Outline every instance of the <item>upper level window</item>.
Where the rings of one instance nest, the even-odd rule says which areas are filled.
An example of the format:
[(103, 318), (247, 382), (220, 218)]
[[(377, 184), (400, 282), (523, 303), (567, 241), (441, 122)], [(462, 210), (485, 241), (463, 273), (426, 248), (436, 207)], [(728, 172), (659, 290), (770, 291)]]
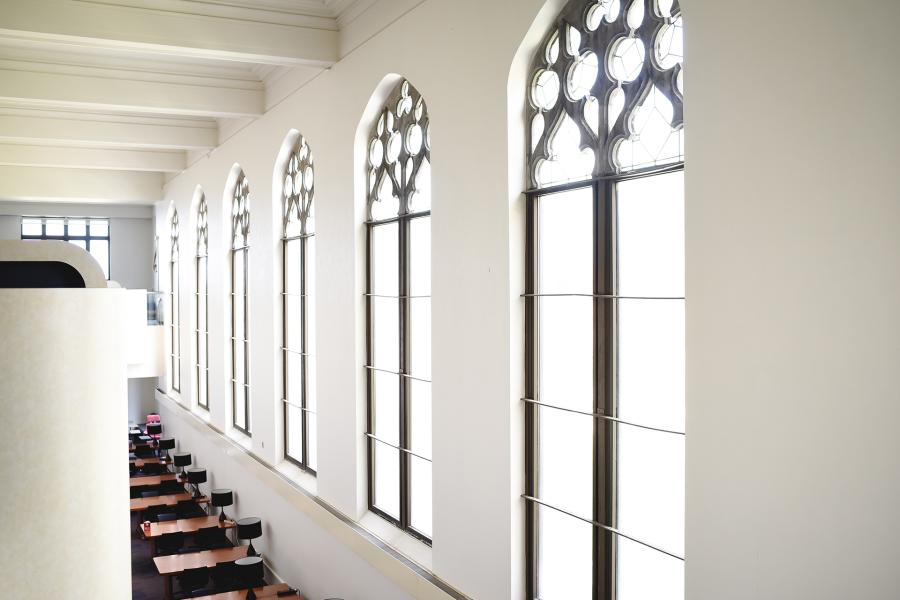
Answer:
[(205, 196), (201, 194), (198, 205), (197, 216), (197, 241), (195, 263), (195, 295), (196, 319), (195, 340), (196, 362), (195, 367), (197, 402), (202, 408), (209, 409), (209, 355), (208, 304), (208, 230), (207, 207)]
[(677, 0), (572, 0), (564, 7), (534, 58), (528, 92), (529, 141), (527, 206), (526, 375), (528, 598), (547, 600), (681, 600), (684, 595), (684, 222), (682, 94), (682, 18)]
[(432, 533), (431, 394), (431, 201), (429, 121), (425, 101), (405, 79), (397, 85), (372, 127), (367, 148), (368, 219), (367, 224), (367, 337), (369, 472), (369, 509), (427, 541)]
[(232, 228), (231, 273), (232, 341), (232, 370), (233, 426), (249, 436), (251, 430), (250, 423), (250, 407), (249, 322), (249, 295), (248, 291), (249, 277), (248, 252), (249, 220), (249, 184), (242, 170), (237, 177), (232, 194), (231, 219)]
[(110, 276), (110, 246), (109, 219), (66, 217), (62, 218), (48, 217), (23, 217), (21, 223), (21, 239), (54, 240), (61, 240), (70, 242), (88, 251), (97, 261), (108, 280)]
[(170, 372), (171, 376), (170, 385), (175, 392), (180, 392), (180, 300), (179, 267), (179, 224), (177, 210), (173, 210), (170, 225), (170, 313)]
[(300, 135), (289, 158), (284, 175), (282, 204), (283, 216), (282, 246), (283, 254), (283, 398), (285, 439), (284, 456), (302, 468), (314, 472), (317, 464), (316, 449), (315, 322), (315, 259), (314, 174), (313, 157), (307, 141)]

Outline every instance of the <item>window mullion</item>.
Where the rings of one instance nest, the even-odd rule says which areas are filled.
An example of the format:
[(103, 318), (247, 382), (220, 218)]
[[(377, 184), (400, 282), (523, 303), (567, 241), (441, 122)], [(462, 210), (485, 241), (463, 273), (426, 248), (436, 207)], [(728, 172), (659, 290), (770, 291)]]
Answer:
[(301, 371), (301, 395), (300, 402), (302, 407), (301, 414), (301, 433), (302, 437), (301, 448), (301, 462), (304, 467), (308, 467), (308, 441), (307, 412), (308, 374), (308, 349), (307, 338), (308, 330), (307, 317), (308, 313), (306, 292), (307, 288), (306, 281), (306, 270), (307, 238), (302, 238), (298, 241), (300, 250), (299, 264), (300, 290), (301, 295), (300, 302), (300, 341), (302, 353), (300, 357)]
[[(400, 372), (408, 375), (410, 364), (410, 346), (409, 295), (410, 291), (409, 278), (409, 240), (410, 218), (401, 218), (398, 224), (398, 239), (399, 247), (398, 260), (400, 295), (399, 301)], [(409, 455), (400, 452), (400, 507), (401, 527), (405, 529), (410, 526), (410, 505), (411, 501), (409, 479)], [(400, 399), (400, 447), (408, 450), (410, 446), (409, 389), (410, 383), (408, 378), (401, 377), (399, 383)]]

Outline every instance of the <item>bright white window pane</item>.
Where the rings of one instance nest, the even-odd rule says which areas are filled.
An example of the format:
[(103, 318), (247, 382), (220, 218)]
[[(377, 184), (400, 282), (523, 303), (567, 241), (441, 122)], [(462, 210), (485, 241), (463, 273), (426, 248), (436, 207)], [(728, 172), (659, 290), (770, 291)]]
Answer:
[(427, 458), (432, 458), (432, 407), (431, 384), (414, 380), (409, 382), (410, 396), (409, 402), (410, 412), (410, 444), (409, 449), (413, 452)]
[(82, 219), (70, 219), (68, 222), (68, 236), (87, 236), (87, 222)]
[(410, 493), (411, 497), (410, 516), (410, 523), (413, 528), (428, 537), (432, 536), (432, 463), (414, 456), (410, 456)]
[(588, 297), (543, 297), (536, 300), (539, 313), (538, 367), (539, 371), (539, 399), (546, 403), (584, 411), (593, 411), (594, 376), (593, 357), (593, 300)]
[(79, 247), (79, 248), (86, 249), (86, 241), (84, 240), (69, 240), (69, 243)]
[(107, 279), (110, 277), (109, 270), (109, 242), (105, 240), (92, 240), (90, 246), (90, 253), (97, 261)]
[(399, 295), (398, 223), (375, 226), (370, 228), (372, 241), (371, 254), (372, 259), (370, 264), (371, 288), (370, 292), (374, 294), (393, 296)]
[(22, 235), (28, 235), (39, 236), (43, 234), (42, 227), (42, 223), (41, 219), (22, 219)]
[(287, 438), (286, 443), (286, 453), (292, 458), (296, 460), (302, 460), (302, 410), (292, 405), (286, 405), (287, 409), (285, 417), (286, 419)]
[(286, 399), (294, 404), (299, 406), (301, 402), (303, 385), (302, 358), (300, 355), (290, 352), (285, 352), (286, 363), (285, 364), (286, 372), (285, 374), (287, 383), (286, 394)]
[(622, 182), (617, 185), (618, 251), (618, 272), (619, 294), (627, 296), (684, 296), (684, 190), (683, 171)]
[(207, 406), (207, 381), (206, 374), (204, 369), (200, 369), (198, 373), (198, 403), (202, 406)]
[(63, 236), (65, 231), (63, 219), (46, 219), (46, 236)]
[(684, 562), (624, 538), (617, 537), (617, 593), (618, 600), (684, 600)]
[(316, 356), (307, 356), (306, 360), (307, 394), (307, 408), (313, 411), (317, 411), (316, 388)]
[(374, 455), (374, 506), (399, 520), (399, 451), (394, 448), (372, 440)]
[[(537, 596), (542, 600), (592, 600), (592, 560), (593, 526), (589, 524), (544, 506), (536, 505), (538, 536), (538, 585)], [(656, 600), (651, 595), (642, 600)]]
[(302, 298), (298, 296), (284, 296), (285, 314), (285, 332), (286, 336), (285, 343), (287, 348), (298, 352), (302, 351), (302, 329), (301, 316)]
[(618, 425), (617, 465), (618, 485), (618, 528), (626, 534), (679, 555), (684, 555), (684, 436), (666, 433), (625, 425)]
[(410, 220), (410, 294), (414, 296), (431, 296), (431, 217), (421, 217)]
[(591, 294), (593, 290), (593, 197), (591, 187), (540, 197), (538, 201), (538, 271), (537, 292), (542, 293), (576, 293)]
[(92, 237), (97, 236), (101, 237), (105, 237), (109, 235), (109, 224), (108, 220), (104, 219), (95, 219), (90, 221), (90, 234)]
[(592, 518), (593, 488), (593, 441), (594, 437), (593, 417), (544, 407), (537, 407), (538, 427), (538, 496), (542, 500), (586, 518)]
[(234, 425), (243, 429), (247, 429), (246, 422), (246, 417), (242, 387), (240, 384), (235, 384), (235, 418)]
[(431, 298), (413, 298), (409, 300), (410, 320), (410, 358), (408, 366), (409, 374), (422, 379), (430, 380), (431, 376)]
[(316, 414), (311, 413), (307, 413), (308, 445), (308, 467), (314, 470), (317, 469), (317, 421)]
[(373, 434), (384, 441), (399, 446), (399, 376), (375, 371), (373, 375), (374, 388), (372, 398), (374, 425)]
[(305, 351), (310, 354), (315, 354), (316, 324), (316, 286), (315, 265), (316, 253), (315, 238), (307, 238), (306, 259), (306, 320), (307, 334), (305, 347)]
[(627, 421), (684, 432), (685, 410), (685, 378), (684, 300), (622, 300), (618, 302), (619, 344), (618, 367), (619, 417)]
[(284, 269), (285, 273), (285, 292), (292, 294), (301, 294), (301, 281), (302, 267), (300, 258), (301, 256), (301, 240), (293, 240), (285, 243)]
[(372, 309), (372, 321), (371, 326), (373, 350), (373, 366), (378, 368), (396, 372), (399, 368), (399, 301), (393, 298), (371, 297), (370, 301)]

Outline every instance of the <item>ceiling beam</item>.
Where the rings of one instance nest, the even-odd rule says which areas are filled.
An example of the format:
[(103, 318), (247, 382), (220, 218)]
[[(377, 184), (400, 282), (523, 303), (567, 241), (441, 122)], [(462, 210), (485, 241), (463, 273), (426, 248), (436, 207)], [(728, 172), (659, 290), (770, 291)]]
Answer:
[(48, 168), (13, 166), (0, 166), (0, 200), (22, 201), (77, 202), (93, 203), (98, 202), (121, 204), (152, 204), (162, 199), (162, 173), (157, 173), (83, 169)]
[(246, 82), (227, 83), (180, 76), (137, 79), (134, 73), (119, 69), (81, 68), (74, 72), (54, 72), (23, 70), (18, 62), (0, 60), (0, 100), (50, 108), (211, 117), (219, 118), (260, 116), (264, 111), (265, 93), (261, 85), (250, 85)]
[(186, 168), (185, 152), (180, 151), (127, 150), (123, 149), (83, 148), (6, 144), (0, 143), (0, 165), (18, 166), (140, 171), (178, 173)]
[(309, 65), (327, 67), (338, 60), (338, 33), (335, 29), (299, 25), (286, 18), (281, 23), (272, 19), (229, 18), (218, 15), (202, 14), (186, 4), (182, 10), (162, 10), (155, 8), (98, 2), (76, 2), (64, 0), (3, 0), (0, 4), (0, 35), (61, 42), (84, 48), (99, 48), (164, 55), (280, 65)]
[(91, 114), (9, 108), (0, 108), (0, 143), (49, 144), (67, 146), (84, 146), (104, 148), (122, 148), (164, 150), (208, 150), (218, 145), (218, 130), (215, 121), (205, 122), (192, 120), (147, 118), (109, 117)]

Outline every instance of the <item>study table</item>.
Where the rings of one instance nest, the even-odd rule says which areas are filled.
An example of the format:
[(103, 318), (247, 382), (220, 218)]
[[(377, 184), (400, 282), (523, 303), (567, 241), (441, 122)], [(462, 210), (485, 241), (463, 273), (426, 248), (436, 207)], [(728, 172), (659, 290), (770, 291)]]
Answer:
[(232, 562), (247, 555), (248, 546), (237, 546), (196, 552), (153, 557), (153, 560), (159, 574), (165, 576), (165, 598), (169, 600), (173, 599), (173, 585), (172, 578), (187, 569), (206, 567), (214, 567), (217, 563), (226, 562)]
[[(284, 583), (280, 583), (252, 589), (258, 598), (278, 598), (277, 592), (289, 589), (288, 585)], [(232, 591), (194, 598), (193, 600), (244, 600), (247, 593), (246, 589)], [(280, 598), (298, 598), (304, 600), (302, 595), (292, 595), (288, 596), (281, 596)]]
[(190, 493), (184, 492), (185, 493), (163, 495), (150, 497), (135, 498), (130, 500), (131, 504), (130, 512), (137, 512), (145, 510), (151, 506), (155, 505), (176, 506), (179, 501), (184, 500), (192, 500), (199, 504), (209, 503), (209, 499), (205, 495), (195, 499)]
[(129, 463), (134, 464), (138, 469), (142, 468), (146, 464), (160, 464), (160, 459), (154, 457), (140, 458), (134, 457), (136, 458), (129, 458)]
[(151, 523), (149, 534), (144, 535), (145, 539), (153, 539), (165, 534), (180, 532), (187, 534), (195, 533), (201, 528), (214, 526), (218, 525), (220, 529), (231, 529), (236, 527), (236, 523), (229, 519), (220, 522), (218, 516), (203, 516), (155, 523)]
[(163, 482), (174, 481), (181, 482), (181, 480), (177, 474), (173, 473), (167, 473), (169, 474), (140, 476), (130, 478), (130, 487), (157, 486), (161, 485)]

